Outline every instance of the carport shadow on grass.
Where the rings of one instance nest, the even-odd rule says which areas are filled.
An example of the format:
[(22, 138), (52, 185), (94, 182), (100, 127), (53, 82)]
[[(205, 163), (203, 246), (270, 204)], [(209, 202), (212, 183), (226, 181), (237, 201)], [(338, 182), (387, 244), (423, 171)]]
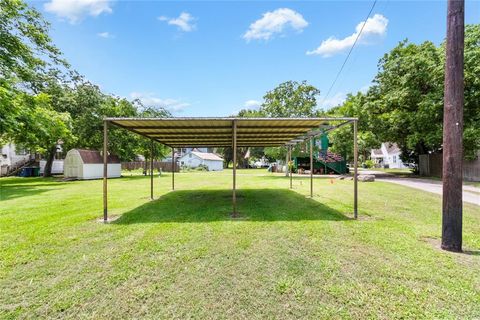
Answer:
[[(230, 214), (232, 209), (231, 190), (180, 190), (165, 194), (158, 199), (144, 204), (123, 214), (114, 224), (157, 223), (180, 222), (201, 222), (224, 221), (232, 220)], [(340, 221), (351, 219), (335, 209), (290, 190), (274, 189), (248, 189), (237, 191), (237, 198), (238, 210), (242, 221), (287, 221), (320, 220)]]

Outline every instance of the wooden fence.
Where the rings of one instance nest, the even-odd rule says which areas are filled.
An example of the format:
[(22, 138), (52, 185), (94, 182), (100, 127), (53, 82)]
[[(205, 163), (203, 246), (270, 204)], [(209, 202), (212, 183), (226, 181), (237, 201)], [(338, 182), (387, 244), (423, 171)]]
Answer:
[[(145, 162), (143, 161), (137, 161), (135, 162), (122, 162), (121, 165), (122, 170), (132, 170), (141, 169), (145, 168)], [(172, 163), (170, 162), (166, 162), (154, 161), (153, 164), (154, 169), (158, 170), (161, 169), (163, 173), (164, 172), (171, 172), (172, 170)], [(175, 172), (179, 172), (179, 167), (178, 162), (175, 167)], [(146, 166), (146, 168), (149, 168), (151, 162), (147, 161)]]
[[(419, 156), (419, 167), (420, 175), (425, 176), (429, 176), (442, 177), (442, 156), (441, 152), (436, 154), (425, 154)], [(472, 161), (463, 161), (463, 179), (466, 181), (480, 181), (480, 152), (477, 159)]]

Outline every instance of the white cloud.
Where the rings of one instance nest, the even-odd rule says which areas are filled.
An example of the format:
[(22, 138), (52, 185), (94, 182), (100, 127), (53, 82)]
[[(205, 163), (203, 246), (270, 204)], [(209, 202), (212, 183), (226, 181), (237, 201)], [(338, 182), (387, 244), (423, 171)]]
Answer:
[(346, 100), (346, 95), (340, 91), (333, 96), (325, 100), (324, 100), (322, 104), (324, 108), (329, 109), (333, 107), (337, 106), (341, 104)]
[[(354, 33), (346, 38), (338, 39), (333, 36), (323, 41), (317, 49), (311, 51), (307, 51), (306, 55), (320, 55), (323, 57), (329, 57), (346, 50), (352, 47), (364, 23), (364, 20), (357, 25)], [(387, 30), (388, 19), (380, 14), (375, 14), (372, 18), (368, 18), (365, 24), (365, 26), (361, 34), (358, 39), (357, 44), (368, 44), (371, 39), (375, 37), (384, 36)]]
[(97, 16), (103, 13), (112, 13), (111, 0), (51, 0), (44, 4), (45, 11), (55, 14), (59, 17), (68, 19), (70, 23), (76, 23), (83, 19), (86, 16)]
[(169, 111), (174, 112), (181, 112), (191, 104), (186, 102), (182, 102), (182, 101), (178, 99), (174, 99), (170, 98), (164, 99), (156, 97), (153, 93), (132, 92), (130, 95), (131, 98), (140, 100), (145, 107), (160, 107), (164, 108)]
[(248, 109), (253, 109), (258, 110), (260, 108), (261, 104), (261, 102), (256, 100), (247, 100), (244, 104), (243, 106)]
[(170, 18), (165, 16), (161, 16), (157, 19), (161, 21), (166, 21), (169, 25), (173, 25), (178, 27), (178, 29), (184, 32), (190, 32), (196, 29), (196, 26), (194, 22), (197, 20), (190, 14), (186, 12), (182, 12), (177, 18)]
[(247, 31), (243, 36), (244, 39), (248, 41), (253, 40), (268, 40), (274, 37), (275, 34), (283, 34), (286, 29), (290, 28), (300, 33), (304, 28), (308, 26), (308, 22), (304, 19), (302, 15), (295, 11), (287, 8), (280, 8), (273, 11), (264, 13), (262, 18), (252, 23)]
[(114, 38), (114, 36), (108, 32), (100, 32), (102, 33), (97, 33), (97, 37), (98, 36), (102, 38)]

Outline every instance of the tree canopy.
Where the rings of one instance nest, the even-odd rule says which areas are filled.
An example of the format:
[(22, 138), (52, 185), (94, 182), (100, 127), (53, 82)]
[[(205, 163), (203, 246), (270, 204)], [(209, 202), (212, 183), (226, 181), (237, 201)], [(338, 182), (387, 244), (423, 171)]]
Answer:
[[(48, 176), (59, 143), (63, 143), (64, 149), (77, 148), (101, 149), (103, 143), (102, 130), (104, 117), (139, 117), (148, 116), (163, 117), (171, 115), (165, 109), (142, 105), (139, 101), (133, 101), (103, 93), (97, 86), (84, 80), (82, 76), (71, 69), (59, 50), (52, 42), (48, 34), (50, 26), (38, 11), (20, 0), (0, 0), (0, 142), (12, 141), (21, 146), (43, 154), (48, 159), (45, 172)], [(144, 138), (113, 126), (109, 132), (109, 150), (119, 156), (123, 160), (133, 160), (137, 154), (150, 155), (150, 143)], [(156, 144), (154, 151), (155, 157), (161, 157), (165, 152), (165, 148)]]

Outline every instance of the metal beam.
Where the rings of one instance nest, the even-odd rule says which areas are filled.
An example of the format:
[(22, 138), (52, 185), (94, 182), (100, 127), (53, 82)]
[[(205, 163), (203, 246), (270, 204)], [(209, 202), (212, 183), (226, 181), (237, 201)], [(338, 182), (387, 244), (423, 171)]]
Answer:
[(237, 154), (237, 124), (236, 120), (232, 120), (232, 133), (233, 139), (232, 138), (233, 159), (233, 183), (232, 202), (233, 208), (232, 217), (236, 217), (237, 215), (236, 191), (236, 176)]
[[(113, 122), (117, 125), (134, 130), (143, 130), (147, 129), (164, 130), (179, 130), (177, 129), (186, 130), (201, 130), (206, 129), (210, 130), (229, 129), (232, 127), (228, 126), (169, 126), (133, 126), (123, 125)], [(293, 129), (315, 129), (319, 126), (315, 125), (285, 125), (281, 126), (281, 125), (254, 126), (250, 126), (238, 126), (237, 128), (238, 130), (251, 129), (280, 129), (284, 130)]]
[[(173, 138), (161, 139), (157, 138), (157, 140), (160, 140), (168, 142), (191, 142), (203, 141), (222, 142), (226, 142), (230, 141), (231, 143), (231, 138), (220, 137), (216, 137), (208, 139), (207, 139), (203, 137), (199, 137), (189, 138), (179, 137), (177, 138)], [(258, 141), (257, 143), (261, 142), (276, 141), (282, 141), (280, 142), (288, 141), (288, 138), (278, 137), (264, 137), (260, 140), (261, 139), (254, 139), (247, 137), (243, 138), (239, 138), (237, 134), (237, 140), (240, 142), (251, 142), (256, 143), (254, 142)]]
[[(231, 143), (229, 144), (223, 143), (219, 144), (215, 144), (209, 143), (211, 144), (193, 143), (186, 143), (184, 144), (175, 144), (169, 145), (169, 146), (177, 148), (196, 147), (231, 147)], [(282, 143), (267, 143), (269, 144), (261, 143), (254, 144), (252, 143), (237, 143), (237, 147), (279, 147), (285, 145)]]
[(307, 118), (303, 117), (285, 118), (287, 117), (279, 118), (274, 118), (254, 117), (250, 118), (230, 117), (186, 117), (164, 118), (158, 118), (152, 117), (148, 118), (136, 117), (129, 118), (113, 117), (106, 117), (105, 120), (114, 122), (119, 121), (164, 121), (173, 123), (177, 122), (188, 121), (228, 121), (239, 120), (243, 122), (258, 121), (260, 120), (265, 121), (331, 121), (346, 120), (359, 120), (355, 117), (317, 117)]
[(153, 194), (153, 158), (154, 146), (154, 142), (155, 141), (151, 140), (150, 153), (150, 197), (152, 201), (154, 199)]
[(358, 151), (357, 130), (357, 121), (353, 121), (354, 131), (354, 218), (357, 219), (358, 215)]
[(108, 204), (107, 184), (108, 172), (108, 121), (104, 120), (104, 126), (103, 149), (103, 218), (104, 222), (108, 222), (108, 208), (107, 210)]
[(292, 176), (293, 164), (291, 164), (292, 160), (292, 146), (289, 146), (289, 161), (288, 165), (290, 178), (290, 189), (292, 189)]
[(310, 197), (313, 198), (313, 169), (314, 171), (313, 164), (313, 138), (314, 137), (310, 138)]
[(176, 165), (175, 158), (174, 149), (172, 146), (172, 166), (171, 164), (172, 170), (172, 191), (175, 190), (175, 175)]
[[(252, 131), (240, 132), (239, 133), (237, 129), (237, 137), (247, 137), (270, 136), (273, 134), (280, 136), (293, 136), (295, 137), (301, 134), (305, 133), (305, 131)], [(152, 137), (195, 137), (199, 135), (198, 131), (193, 132), (162, 132), (158, 133), (154, 132), (150, 133), (146, 132)], [(219, 136), (224, 137), (226, 136), (231, 137), (231, 132), (201, 132), (202, 136), (209, 137), (215, 137)]]

